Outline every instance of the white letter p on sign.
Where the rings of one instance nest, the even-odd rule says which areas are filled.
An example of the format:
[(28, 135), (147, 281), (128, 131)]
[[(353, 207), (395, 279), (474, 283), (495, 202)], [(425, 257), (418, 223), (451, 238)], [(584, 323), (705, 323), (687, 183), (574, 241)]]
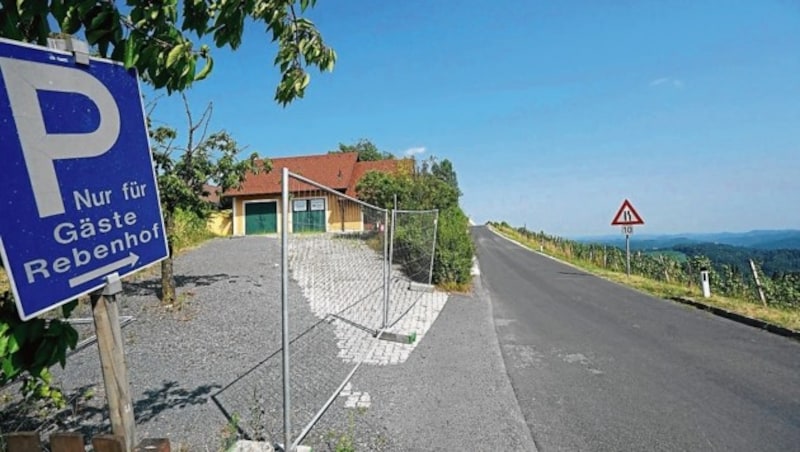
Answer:
[[(106, 153), (118, 139), (120, 128), (119, 109), (112, 95), (102, 83), (86, 71), (70, 68), (0, 57), (0, 67), (5, 84), (38, 211), (41, 218), (64, 213), (64, 206), (54, 165), (55, 160), (95, 157)], [(83, 94), (94, 102), (100, 114), (100, 123), (95, 131), (88, 133), (73, 133), (47, 134), (44, 118), (36, 90)]]

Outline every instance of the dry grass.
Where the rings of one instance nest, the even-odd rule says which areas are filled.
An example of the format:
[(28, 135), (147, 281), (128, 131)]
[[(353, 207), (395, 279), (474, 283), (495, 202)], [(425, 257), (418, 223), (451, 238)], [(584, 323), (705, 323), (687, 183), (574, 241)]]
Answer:
[[(746, 300), (714, 295), (707, 299), (703, 298), (697, 287), (687, 287), (655, 280), (636, 275), (627, 276), (623, 273), (611, 271), (583, 261), (578, 260), (559, 252), (556, 248), (545, 245), (544, 253), (568, 262), (574, 266), (603, 278), (638, 290), (651, 295), (663, 298), (683, 297), (688, 298), (700, 303), (757, 319), (793, 330), (800, 331), (800, 310), (768, 305), (766, 306)], [(493, 228), (497, 231), (531, 249), (538, 251), (541, 247), (537, 241), (527, 239), (515, 231), (502, 228)]]
[(9, 280), (5, 271), (3, 268), (0, 268), (0, 294), (9, 290), (10, 290)]
[(446, 292), (452, 293), (465, 294), (469, 293), (472, 289), (472, 283), (464, 283), (448, 282), (437, 284), (437, 288)]

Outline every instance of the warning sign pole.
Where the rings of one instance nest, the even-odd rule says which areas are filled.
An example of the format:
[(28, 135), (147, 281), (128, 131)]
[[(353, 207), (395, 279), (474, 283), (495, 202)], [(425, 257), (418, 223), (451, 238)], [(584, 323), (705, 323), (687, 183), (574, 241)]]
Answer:
[(630, 234), (625, 233), (627, 234), (625, 235), (626, 241), (626, 273), (629, 278), (631, 272), (630, 261)]

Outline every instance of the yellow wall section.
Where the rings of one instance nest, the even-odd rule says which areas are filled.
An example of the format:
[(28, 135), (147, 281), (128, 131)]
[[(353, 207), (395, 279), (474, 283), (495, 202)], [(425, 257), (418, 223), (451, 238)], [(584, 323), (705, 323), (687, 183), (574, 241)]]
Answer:
[[(328, 193), (326, 197), (326, 219), (328, 232), (350, 232), (361, 231), (363, 228), (361, 207), (356, 203)], [(280, 233), (282, 223), (281, 218), (282, 212), (280, 196), (253, 195), (233, 198), (233, 212), (230, 230), (226, 235), (244, 235), (244, 205), (246, 201), (277, 201), (278, 227)], [(297, 198), (318, 198), (321, 196), (301, 196)], [(291, 212), (290, 212), (289, 223), (291, 232)]]
[(330, 195), (328, 199), (328, 207), (329, 211), (328, 232), (349, 232), (362, 230), (362, 216), (360, 206), (356, 203), (345, 199)]
[(207, 221), (207, 229), (216, 235), (223, 236), (227, 236), (232, 235), (233, 229), (233, 218), (231, 210), (224, 210), (217, 212), (213, 212), (209, 217)]

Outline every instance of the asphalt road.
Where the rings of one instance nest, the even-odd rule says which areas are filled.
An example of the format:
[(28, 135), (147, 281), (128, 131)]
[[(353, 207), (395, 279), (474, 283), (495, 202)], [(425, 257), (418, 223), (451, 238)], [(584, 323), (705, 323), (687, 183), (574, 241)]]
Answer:
[(482, 282), (491, 299), (495, 326), (507, 371), (521, 410), (539, 451), (611, 450), (800, 451), (800, 343), (669, 301), (657, 299), (601, 279), (525, 249), (492, 233), (485, 226), (472, 229), (478, 252)]

